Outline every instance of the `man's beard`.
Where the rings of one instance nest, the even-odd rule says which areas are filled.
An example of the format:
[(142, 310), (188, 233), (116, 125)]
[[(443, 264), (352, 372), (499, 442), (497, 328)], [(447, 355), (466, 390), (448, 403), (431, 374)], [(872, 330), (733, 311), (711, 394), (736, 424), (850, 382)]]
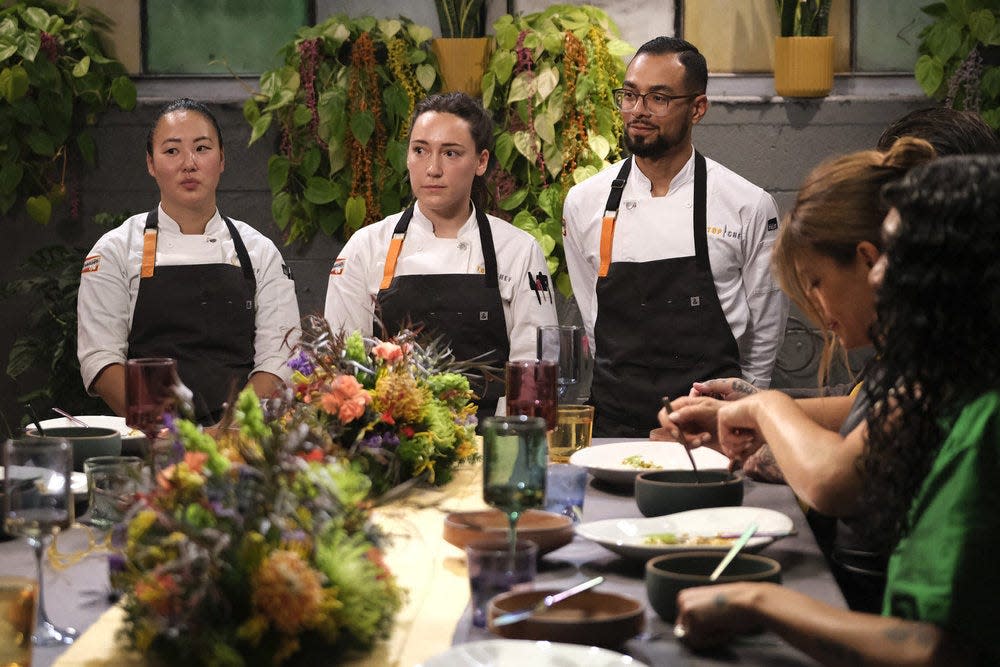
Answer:
[(658, 158), (668, 153), (675, 144), (671, 139), (663, 135), (657, 135), (654, 139), (647, 141), (643, 139), (637, 140), (633, 139), (626, 131), (624, 138), (624, 142), (627, 149), (633, 156), (645, 158)]

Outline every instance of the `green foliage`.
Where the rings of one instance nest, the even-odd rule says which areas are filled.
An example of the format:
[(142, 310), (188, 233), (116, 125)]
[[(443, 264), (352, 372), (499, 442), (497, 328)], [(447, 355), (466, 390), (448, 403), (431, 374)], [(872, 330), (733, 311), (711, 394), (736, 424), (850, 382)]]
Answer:
[(308, 241), (318, 232), (346, 237), (361, 226), (400, 210), (410, 194), (406, 173), (406, 141), (409, 119), (415, 102), (434, 90), (440, 77), (426, 44), (432, 36), (431, 30), (403, 18), (390, 20), (335, 16), (318, 25), (302, 28), (282, 52), (285, 65), (261, 75), (260, 90), (244, 105), (244, 116), (252, 127), (251, 144), (260, 139), (273, 124), (280, 128), (281, 146), (268, 162), (268, 179), (272, 194), (272, 215), (288, 241)]
[(533, 235), (545, 253), (556, 284), (564, 296), (571, 293), (562, 244), (562, 203), (569, 188), (617, 160), (622, 132), (621, 118), (612, 100), (611, 90), (621, 85), (625, 69), (623, 58), (635, 50), (617, 37), (618, 29), (603, 11), (589, 6), (555, 5), (542, 12), (518, 17), (503, 16), (494, 23), (497, 44), (483, 79), (483, 99), (498, 121), (495, 152), (499, 165), (494, 181), (499, 195), (499, 208), (515, 225)]
[(483, 0), (435, 0), (442, 36), (446, 38), (470, 38), (483, 37)]
[(780, 35), (784, 37), (801, 36), (827, 36), (831, 0), (775, 0), (776, 7), (779, 19)]
[[(102, 400), (87, 396), (82, 383), (76, 351), (77, 333), (77, 295), (85, 249), (60, 246), (47, 246), (31, 254), (19, 269), (20, 277), (0, 286), (0, 302), (17, 297), (30, 297), (33, 304), (25, 321), (19, 324), (19, 333), (10, 350), (6, 374), (20, 386), (17, 401), (38, 403), (40, 414), (52, 406), (58, 406), (74, 414), (100, 414), (107, 410)], [(95, 216), (95, 222), (104, 226), (120, 223), (127, 216), (102, 213)]]
[(991, 52), (994, 58), (1000, 51), (1000, 10), (994, 0), (948, 0), (927, 5), (921, 10), (935, 20), (920, 33), (919, 56), (915, 66), (915, 76), (918, 83), (928, 95), (954, 108), (978, 111), (986, 122), (996, 129), (1000, 129), (1000, 69), (995, 61), (989, 66), (983, 61)]
[(79, 9), (75, 0), (67, 4), (35, 0), (13, 3), (0, 11), (0, 213), (5, 214), (20, 203), (31, 218), (42, 224), (49, 223), (53, 210), (66, 198), (66, 169), (81, 162), (91, 166), (95, 159), (95, 145), (90, 129), (112, 104), (126, 110), (134, 109), (137, 91), (120, 63), (106, 56), (96, 31), (107, 28), (107, 19), (94, 11)]

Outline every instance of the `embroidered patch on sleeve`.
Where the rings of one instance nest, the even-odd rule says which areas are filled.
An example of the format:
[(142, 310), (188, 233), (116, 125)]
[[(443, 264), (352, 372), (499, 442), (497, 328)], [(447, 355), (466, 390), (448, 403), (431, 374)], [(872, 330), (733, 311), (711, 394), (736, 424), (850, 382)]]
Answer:
[(345, 268), (346, 262), (346, 257), (338, 257), (335, 261), (329, 275), (339, 275), (343, 274)]
[(770, 218), (767, 222), (767, 228), (766, 226), (767, 231), (776, 231), (778, 228), (778, 222), (776, 218)]
[(80, 274), (99, 271), (101, 255), (93, 255), (86, 257)]
[(283, 263), (282, 266), (282, 270), (284, 274), (290, 280), (294, 281), (293, 273), (291, 269), (288, 265)]

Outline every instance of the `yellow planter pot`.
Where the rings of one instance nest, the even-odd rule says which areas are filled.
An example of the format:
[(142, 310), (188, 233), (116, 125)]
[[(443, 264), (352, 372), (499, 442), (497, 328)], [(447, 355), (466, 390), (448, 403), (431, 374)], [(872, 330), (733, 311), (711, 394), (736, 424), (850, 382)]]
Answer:
[(822, 97), (828, 95), (833, 86), (834, 39), (830, 35), (820, 37), (775, 37), (775, 48), (774, 82), (777, 94), (786, 97)]
[(443, 82), (442, 92), (464, 92), (474, 97), (480, 97), (482, 89), (482, 80), (491, 50), (491, 37), (481, 38), (437, 38), (432, 41), (431, 48), (438, 62)]

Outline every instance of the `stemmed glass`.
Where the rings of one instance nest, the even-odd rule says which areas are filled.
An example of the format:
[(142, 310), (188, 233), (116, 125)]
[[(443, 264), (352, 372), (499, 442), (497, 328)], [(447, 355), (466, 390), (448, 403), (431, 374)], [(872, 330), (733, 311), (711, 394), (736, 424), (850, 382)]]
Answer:
[(70, 526), (74, 519), (74, 507), (71, 486), (72, 462), (72, 447), (67, 440), (34, 437), (6, 441), (3, 449), (4, 475), (4, 526), (7, 533), (26, 537), (35, 554), (38, 584), (37, 620), (32, 640), (36, 646), (49, 646), (73, 643), (78, 633), (76, 629), (59, 627), (50, 622), (45, 609), (42, 559), (47, 547), (59, 531)]
[(176, 360), (171, 358), (138, 358), (127, 360), (125, 368), (126, 406), (126, 425), (143, 432), (147, 441), (147, 454), (153, 465), (154, 473), (158, 468), (158, 463), (166, 465), (169, 461), (157, 461), (160, 454), (156, 450), (155, 445), (157, 436), (164, 427), (164, 415), (174, 411), (178, 397), (178, 389), (181, 383), (177, 373)]
[(581, 379), (584, 354), (584, 340), (582, 327), (571, 325), (546, 325), (537, 327), (537, 359), (555, 362), (558, 366), (557, 389), (560, 402), (564, 402), (570, 391)]
[(541, 506), (544, 502), (547, 466), (547, 449), (546, 422), (543, 418), (521, 415), (505, 417), (488, 417), (483, 420), (484, 457), (483, 474), (483, 498), (488, 504), (501, 510), (507, 515), (509, 523), (508, 539), (512, 559), (516, 548), (516, 527), (521, 514), (527, 509)]

